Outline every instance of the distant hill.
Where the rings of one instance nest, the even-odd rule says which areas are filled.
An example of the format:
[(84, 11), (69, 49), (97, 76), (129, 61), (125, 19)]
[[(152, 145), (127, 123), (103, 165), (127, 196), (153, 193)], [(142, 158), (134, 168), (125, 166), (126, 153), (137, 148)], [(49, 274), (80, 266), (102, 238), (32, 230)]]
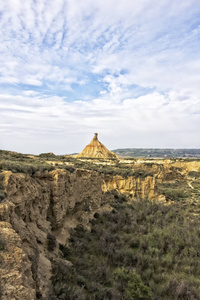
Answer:
[(147, 158), (145, 157), (160, 158), (179, 158), (177, 157), (186, 158), (200, 158), (200, 149), (175, 149), (149, 148), (123, 148), (125, 149), (121, 149), (111, 150), (120, 157), (142, 157)]

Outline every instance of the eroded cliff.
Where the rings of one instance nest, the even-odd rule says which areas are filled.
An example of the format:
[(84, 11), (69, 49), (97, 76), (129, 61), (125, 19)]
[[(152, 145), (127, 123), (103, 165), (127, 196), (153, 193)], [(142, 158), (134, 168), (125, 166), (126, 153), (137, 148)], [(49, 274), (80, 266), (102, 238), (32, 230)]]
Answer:
[[(177, 164), (167, 163), (137, 162), (135, 163), (136, 169), (143, 165), (143, 170), (151, 175), (145, 176), (142, 174), (135, 176), (122, 176), (118, 174), (105, 174), (90, 170), (78, 169), (67, 170), (63, 169), (43, 172), (38, 172), (33, 175), (18, 173), (13, 173), (9, 171), (4, 172), (4, 183), (6, 188), (7, 196), (0, 204), (0, 238), (5, 241), (5, 246), (0, 253), (1, 291), (3, 300), (12, 299), (48, 299), (51, 292), (51, 275), (52, 261), (61, 260), (60, 254), (59, 245), (65, 245), (70, 234), (70, 228), (73, 228), (80, 224), (89, 228), (89, 221), (95, 213), (110, 209), (109, 201), (114, 201), (114, 196), (108, 192), (114, 190), (120, 193), (128, 195), (131, 199), (138, 198), (158, 200), (164, 201), (166, 198), (158, 188), (159, 183), (164, 182), (174, 182), (177, 180), (185, 180), (189, 171), (200, 171), (199, 163), (188, 166)], [(63, 260), (63, 264), (68, 263)]]
[[(9, 235), (2, 234), (6, 242), (7, 247), (3, 252), (9, 255), (10, 249), (10, 243), (7, 243), (10, 233), (14, 232), (22, 246), (22, 252), (26, 254), (30, 262), (32, 278), (30, 281), (35, 282), (36, 294), (26, 299), (35, 299), (37, 294), (37, 299), (48, 299), (49, 286), (51, 274), (51, 259), (55, 259), (58, 255), (58, 243), (65, 243), (69, 233), (69, 229), (76, 226), (78, 223), (87, 225), (89, 218), (99, 209), (104, 209), (104, 195), (101, 189), (102, 183), (102, 179), (97, 172), (93, 172), (85, 170), (77, 170), (72, 173), (65, 170), (56, 170), (51, 172), (38, 173), (33, 177), (26, 174), (13, 174), (10, 172), (6, 174), (7, 188), (7, 197), (0, 205), (0, 215), (2, 224), (9, 224)], [(47, 238), (48, 234), (56, 236), (55, 248), (54, 251), (48, 251), (48, 242)], [(2, 276), (2, 299), (7, 299), (5, 283), (9, 281), (7, 276)], [(17, 277), (16, 273), (8, 272), (13, 283)], [(23, 299), (16, 296), (15, 289), (19, 289), (17, 284), (13, 290), (13, 299)], [(6, 269), (10, 265), (4, 264), (2, 274)], [(5, 232), (5, 228), (1, 226), (1, 231)], [(20, 264), (21, 271), (25, 271)]]

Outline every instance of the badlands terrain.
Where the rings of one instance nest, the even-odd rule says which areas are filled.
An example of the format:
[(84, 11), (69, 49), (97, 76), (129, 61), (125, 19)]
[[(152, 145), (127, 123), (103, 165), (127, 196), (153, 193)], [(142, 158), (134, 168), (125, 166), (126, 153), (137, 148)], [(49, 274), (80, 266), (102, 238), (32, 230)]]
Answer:
[(29, 300), (36, 299), (168, 299), (200, 299), (200, 267), (199, 263), (200, 251), (200, 160), (179, 158), (170, 159), (166, 158), (155, 159), (151, 158), (88, 158), (69, 156), (57, 156), (52, 153), (37, 155), (28, 155), (1, 150), (0, 155), (0, 295), (2, 300), (19, 299)]

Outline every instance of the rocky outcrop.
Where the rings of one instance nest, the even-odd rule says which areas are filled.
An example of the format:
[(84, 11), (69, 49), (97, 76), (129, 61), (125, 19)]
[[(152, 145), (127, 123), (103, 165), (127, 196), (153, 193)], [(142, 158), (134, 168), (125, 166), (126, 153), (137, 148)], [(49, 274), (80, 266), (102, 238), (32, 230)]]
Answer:
[(156, 178), (152, 176), (148, 176), (144, 178), (140, 177), (136, 178), (132, 176), (125, 178), (119, 175), (112, 176), (108, 175), (105, 175), (103, 181), (102, 190), (105, 192), (111, 190), (115, 190), (120, 193), (128, 196), (132, 198), (144, 199), (148, 199), (152, 200), (158, 198), (158, 193), (156, 187)]
[(94, 137), (90, 143), (84, 148), (82, 152), (77, 155), (77, 158), (103, 158), (116, 159), (118, 158), (116, 154), (108, 150), (98, 139), (98, 135), (99, 134), (95, 133)]

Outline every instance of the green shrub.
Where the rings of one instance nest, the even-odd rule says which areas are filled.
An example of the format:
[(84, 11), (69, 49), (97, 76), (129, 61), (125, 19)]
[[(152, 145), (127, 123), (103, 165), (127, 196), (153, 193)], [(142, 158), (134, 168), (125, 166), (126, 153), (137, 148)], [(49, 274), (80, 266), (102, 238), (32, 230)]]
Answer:
[(6, 198), (7, 194), (5, 191), (0, 190), (0, 202)]
[(39, 172), (50, 171), (55, 169), (56, 168), (44, 162), (34, 161), (30, 162), (16, 161), (5, 160), (1, 160), (0, 163), (0, 169), (4, 170), (8, 170), (13, 172), (14, 173), (24, 173), (32, 175), (39, 171)]
[(48, 233), (47, 236), (47, 247), (48, 251), (54, 251), (57, 245), (57, 242), (55, 236), (50, 233)]
[(6, 248), (6, 243), (4, 239), (4, 238), (1, 237), (1, 234), (0, 237), (0, 251), (7, 249)]
[[(53, 277), (52, 283), (56, 290), (57, 300), (60, 297), (68, 297), (64, 295), (69, 293), (69, 286), (75, 288), (81, 288), (82, 296), (88, 299), (152, 299), (151, 294), (155, 298), (166, 300), (183, 299), (187, 299), (191, 300), (200, 298), (200, 282), (199, 247), (199, 240), (200, 236), (199, 221), (196, 215), (191, 215), (188, 219), (188, 212), (186, 212), (185, 207), (178, 204), (168, 206), (143, 200), (134, 201), (130, 204), (126, 201), (118, 197), (113, 204), (114, 209), (110, 211), (98, 215), (91, 223), (91, 231), (86, 230), (81, 225), (71, 231), (70, 243), (68, 247), (60, 247), (65, 258), (72, 263), (73, 267), (68, 268), (67, 274), (61, 279), (59, 289), (58, 287), (56, 273), (63, 274), (62, 268), (59, 272), (59, 267)], [(170, 283), (173, 279), (175, 275), (182, 278), (178, 281), (176, 293), (170, 294)], [(121, 281), (120, 276), (129, 276), (133, 279), (120, 286)], [(123, 275), (119, 275), (117, 280), (115, 270), (121, 270)], [(185, 294), (192, 295), (185, 298)], [(66, 286), (63, 292), (63, 285)], [(131, 273), (134, 268), (135, 272)], [(136, 275), (140, 275), (139, 279)]]
[(4, 190), (4, 181), (5, 175), (1, 173), (0, 174), (0, 190)]
[(174, 201), (179, 201), (183, 199), (188, 198), (191, 194), (191, 188), (189, 188), (187, 182), (185, 181), (177, 181), (174, 183), (163, 183), (158, 185), (158, 188), (162, 194), (166, 196), (166, 198), (171, 200)]
[(148, 287), (144, 285), (140, 276), (133, 270), (128, 270), (122, 267), (117, 269), (114, 274), (115, 274), (115, 278), (116, 282), (115, 284), (116, 288), (120, 291), (123, 297), (123, 299), (130, 300), (140, 300), (138, 299), (147, 300), (151, 300), (153, 299), (151, 295), (150, 291)]
[(183, 198), (187, 198), (188, 196), (187, 192), (185, 190), (181, 189), (175, 189), (177, 190), (171, 189), (167, 189), (169, 190), (163, 191), (163, 194), (168, 198), (174, 201), (177, 201)]
[(194, 289), (184, 280), (182, 280), (178, 281), (178, 280), (174, 278), (169, 283), (166, 290), (166, 294), (168, 294), (175, 298), (173, 299), (188, 300), (198, 300), (199, 298)]
[(1, 173), (0, 174), (0, 202), (6, 198), (6, 191), (3, 189), (5, 189), (4, 185), (4, 181), (5, 175)]
[(46, 158), (53, 158), (57, 156), (53, 153), (51, 152), (47, 153), (43, 153), (39, 154), (39, 157)]
[(197, 178), (200, 178), (200, 172), (194, 171), (192, 171), (188, 173), (189, 176)]
[(63, 257), (67, 259), (68, 255), (69, 257), (70, 252), (70, 248), (64, 245), (60, 244), (59, 243), (59, 248), (61, 251), (63, 255)]

